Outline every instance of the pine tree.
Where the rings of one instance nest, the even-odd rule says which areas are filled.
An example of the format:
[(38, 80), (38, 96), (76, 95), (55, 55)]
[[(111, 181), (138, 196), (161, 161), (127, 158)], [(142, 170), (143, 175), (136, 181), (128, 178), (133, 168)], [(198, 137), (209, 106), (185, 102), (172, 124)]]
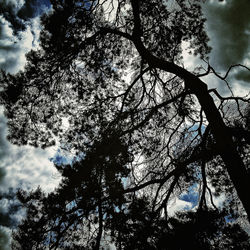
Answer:
[[(205, 20), (198, 0), (187, 1), (183, 0), (173, 2), (158, 0), (142, 1), (138, 0), (104, 1), (52, 0), (53, 11), (42, 17), (41, 48), (27, 54), (27, 63), (24, 71), (12, 75), (1, 72), (1, 102), (5, 107), (5, 113), (8, 118), (9, 140), (18, 145), (28, 144), (44, 148), (53, 145), (59, 140), (61, 147), (76, 154), (76, 160), (91, 151), (95, 152), (96, 143), (111, 145), (114, 132), (118, 141), (124, 142), (132, 160), (128, 166), (129, 172), (124, 183), (115, 179), (121, 175), (119, 168), (112, 171), (110, 177), (118, 187), (118, 191), (125, 195), (128, 203), (133, 204), (134, 196), (145, 195), (149, 201), (148, 205), (154, 214), (168, 216), (167, 208), (170, 200), (195, 185), (200, 185), (200, 197), (197, 211), (208, 210), (210, 205), (214, 206), (211, 184), (215, 190), (215, 195), (225, 194), (228, 214), (232, 214), (244, 216), (243, 207), (249, 220), (250, 212), (250, 200), (246, 191), (250, 189), (248, 169), (249, 155), (249, 122), (247, 105), (250, 99), (232, 96), (223, 97), (214, 89), (209, 89), (201, 77), (212, 73), (226, 82), (229, 73), (235, 66), (230, 67), (225, 76), (220, 76), (210, 64), (204, 73), (198, 66), (192, 73), (183, 67), (182, 48), (183, 41), (189, 43), (191, 51), (202, 59), (207, 60), (210, 49), (208, 45), (208, 38), (204, 29)], [(105, 192), (110, 200), (110, 210), (119, 208), (109, 182), (106, 178), (105, 167), (111, 153), (104, 150), (101, 154), (107, 157), (100, 163), (89, 163), (83, 166), (79, 163), (74, 163), (72, 169), (69, 165), (62, 174), (74, 172), (74, 164), (81, 166), (91, 176), (92, 171), (99, 172), (94, 183), (89, 183), (95, 187), (88, 193), (101, 202)], [(75, 219), (60, 215), (62, 219), (49, 219), (53, 233), (50, 239), (61, 239), (53, 243), (55, 247), (61, 243), (62, 224), (66, 229), (75, 227), (69, 223)], [(109, 213), (97, 208), (98, 204), (89, 198), (85, 200), (93, 213), (100, 212), (99, 220)], [(92, 247), (98, 248), (103, 231), (101, 222)], [(84, 170), (79, 170), (82, 174), (76, 175), (74, 185), (85, 181)], [(42, 232), (37, 242), (44, 244), (47, 239)], [(41, 193), (37, 200), (43, 204), (48, 199)], [(77, 188), (69, 185), (68, 191), (73, 196)], [(41, 230), (48, 230), (46, 220), (41, 222)], [(25, 238), (29, 233), (28, 223), (24, 224)], [(44, 219), (49, 211), (44, 210)], [(54, 233), (52, 223), (58, 232)], [(65, 244), (69, 241), (64, 237)], [(229, 205), (233, 205), (232, 212)]]

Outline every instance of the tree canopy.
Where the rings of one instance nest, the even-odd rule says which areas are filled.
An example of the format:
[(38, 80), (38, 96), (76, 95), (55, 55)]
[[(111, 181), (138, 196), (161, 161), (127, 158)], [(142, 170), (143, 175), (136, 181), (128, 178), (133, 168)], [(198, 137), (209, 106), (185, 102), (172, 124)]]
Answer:
[[(75, 153), (76, 157), (72, 164), (55, 166), (64, 178), (56, 191), (46, 196), (40, 189), (29, 194), (19, 191), (19, 198), (27, 208), (27, 217), (14, 235), (17, 246), (23, 242), (37, 249), (50, 248), (76, 249), (86, 247), (99, 249), (105, 231), (120, 248), (125, 248), (132, 242), (140, 248), (144, 243), (156, 250), (173, 234), (179, 235), (185, 228), (194, 227), (198, 229), (191, 237), (199, 239), (200, 215), (208, 214), (212, 219), (208, 223), (212, 231), (201, 231), (201, 235), (206, 234), (208, 243), (212, 237), (215, 245), (223, 249), (227, 241), (232, 241), (234, 232), (242, 238), (242, 244), (247, 244), (247, 237), (240, 227), (226, 223), (224, 217), (229, 215), (234, 220), (240, 216), (250, 218), (250, 200), (246, 191), (250, 189), (248, 168), (249, 162), (249, 99), (235, 96), (222, 97), (215, 89), (210, 89), (201, 78), (211, 73), (224, 80), (226, 85), (229, 73), (236, 65), (232, 65), (223, 77), (208, 63), (205, 71), (197, 65), (193, 72), (187, 70), (183, 64), (183, 43), (189, 43), (190, 52), (207, 62), (210, 49), (204, 27), (205, 21), (199, 0), (177, 0), (173, 1), (153, 0), (105, 0), (101, 1), (79, 0), (50, 0), (54, 10), (41, 18), (43, 28), (40, 37), (40, 48), (27, 54), (27, 63), (24, 70), (14, 75), (1, 72), (1, 102), (4, 106), (9, 128), (9, 140), (18, 145), (28, 144), (44, 148), (59, 143), (62, 148)], [(171, 199), (178, 197), (194, 185), (200, 186), (197, 214), (188, 213), (177, 219), (169, 219), (168, 206)], [(214, 205), (213, 196), (222, 194), (226, 196), (223, 213)], [(148, 241), (140, 238), (140, 232), (146, 232), (145, 227), (149, 230)], [(223, 235), (223, 242), (219, 242), (218, 235)], [(237, 66), (250, 70), (244, 65)], [(202, 246), (207, 243), (197, 242)]]

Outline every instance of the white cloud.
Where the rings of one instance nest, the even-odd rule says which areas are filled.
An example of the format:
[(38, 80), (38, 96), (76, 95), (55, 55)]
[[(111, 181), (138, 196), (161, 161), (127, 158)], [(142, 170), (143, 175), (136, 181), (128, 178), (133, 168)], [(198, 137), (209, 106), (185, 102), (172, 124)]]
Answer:
[[(194, 49), (191, 49), (190, 46), (190, 42), (184, 41), (182, 41), (181, 48), (182, 46), (182, 51), (183, 61), (184, 67), (188, 70), (192, 72), (197, 70), (197, 68), (203, 66), (201, 67), (206, 67), (206, 66), (205, 62), (201, 60), (199, 56), (194, 56)], [(192, 53), (189, 53), (190, 52)]]
[(44, 190), (48, 192), (53, 190), (57, 185), (60, 179), (58, 174), (53, 165), (48, 159), (54, 155), (54, 152), (51, 150), (45, 150), (32, 148), (27, 146), (19, 148), (19, 147), (11, 145), (10, 149), (11, 149), (10, 155), (7, 156), (1, 165), (1, 167), (5, 167), (6, 173), (4, 180), (4, 189), (11, 187), (18, 187), (21, 182), (23, 188), (34, 188), (39, 185)]
[[(0, 19), (1, 31), (1, 36), (8, 41), (12, 39), (13, 33), (10, 23), (6, 20), (5, 19), (2, 15), (0, 15)], [(3, 39), (0, 40), (4, 41)]]
[(9, 143), (6, 138), (7, 133), (6, 120), (3, 115), (0, 117), (1, 135), (1, 139), (0, 144), (2, 149), (0, 152), (0, 168), (5, 169), (5, 176), (1, 183), (0, 190), (3, 191), (7, 191), (10, 187), (14, 188), (20, 186), (26, 189), (31, 188), (36, 188), (39, 184), (42, 188), (42, 189), (48, 192), (53, 190), (58, 184), (60, 180), (60, 176), (53, 164), (49, 159), (55, 155), (57, 150), (56, 146), (44, 150), (39, 148), (34, 148), (30, 146), (24, 146), (20, 147)]
[(194, 206), (193, 205), (191, 202), (189, 202), (175, 198), (175, 199), (172, 200), (169, 204), (167, 208), (169, 216), (174, 216), (175, 213), (179, 211), (181, 211), (185, 209), (189, 210), (190, 209)]
[[(54, 188), (58, 186), (60, 180), (60, 176), (53, 164), (49, 159), (55, 155), (57, 150), (55, 147), (46, 149), (44, 150), (27, 146), (20, 147), (9, 143), (6, 138), (7, 132), (6, 118), (3, 115), (1, 110), (0, 113), (0, 170), (4, 171), (5, 175), (0, 176), (0, 192), (8, 192), (9, 187), (15, 190), (18, 186), (26, 190), (35, 189), (39, 186), (46, 192), (50, 192), (54, 190)], [(0, 201), (0, 212), (2, 215), (6, 215), (11, 227), (11, 221), (20, 222), (24, 215), (24, 209), (18, 210), (18, 212), (11, 214), (6, 213), (13, 201), (11, 198), (5, 198)], [(5, 226), (0, 226), (0, 249), (6, 250), (10, 250), (10, 245), (11, 229)], [(4, 222), (2, 217), (0, 223)]]
[(31, 50), (31, 48), (36, 49), (38, 46), (38, 42), (40, 30), (40, 22), (38, 17), (31, 20), (24, 31), (20, 31), (18, 35), (15, 36), (11, 24), (2, 16), (0, 16), (0, 32), (1, 30), (0, 39), (0, 56), (2, 59), (0, 63), (0, 68), (7, 70), (11, 73), (15, 73), (24, 67), (25, 63), (26, 63), (25, 54)]

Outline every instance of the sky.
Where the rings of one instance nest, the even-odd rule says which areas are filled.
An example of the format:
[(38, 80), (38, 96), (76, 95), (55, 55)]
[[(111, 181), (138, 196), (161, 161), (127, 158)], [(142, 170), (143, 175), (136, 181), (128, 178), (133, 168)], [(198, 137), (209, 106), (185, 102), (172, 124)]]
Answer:
[[(15, 189), (18, 187), (29, 189), (35, 188), (39, 185), (47, 192), (52, 191), (58, 183), (60, 179), (53, 165), (51, 158), (64, 161), (64, 159), (55, 147), (44, 150), (40, 149), (36, 149), (28, 146), (19, 147), (11, 144), (6, 140), (7, 131), (6, 119), (3, 114), (2, 109), (0, 109), (0, 199), (0, 246), (0, 250), (9, 250), (8, 244), (9, 240), (8, 235), (15, 220), (15, 214), (7, 216), (8, 212), (12, 207), (14, 212), (11, 195), (4, 194), (11, 188)], [(222, 1), (214, 0), (210, 0), (203, 6), (204, 12), (208, 20), (206, 28), (210, 38), (210, 43), (213, 49), (208, 62), (219, 72), (223, 74), (230, 65), (239, 63), (244, 64), (250, 67), (250, 4), (249, 0), (226, 0)], [(39, 16), (44, 12), (48, 11), (50, 7), (48, 0), (0, 0), (0, 68), (5, 70), (11, 73), (15, 73), (23, 68), (25, 64), (25, 54), (32, 48), (37, 48), (39, 45), (39, 35), (40, 29)], [(230, 76), (230, 81), (235, 94), (241, 96), (250, 91), (250, 73), (245, 70), (234, 70)], [(170, 207), (173, 211), (185, 208), (192, 208), (197, 198), (192, 189), (190, 194), (183, 194), (180, 200), (174, 201)], [(215, 87), (224, 95), (229, 94), (224, 83), (219, 81), (212, 76), (208, 76), (203, 80), (209, 83), (210, 89)], [(185, 63), (191, 68), (198, 63), (197, 59), (191, 57), (186, 54), (185, 59)], [(5, 233), (6, 237), (2, 237)]]
[[(212, 48), (212, 52), (210, 58), (210, 64), (219, 72), (224, 73), (231, 65), (238, 64), (243, 64), (250, 67), (250, 4), (249, 0), (223, 0), (225, 1), (210, 0), (208, 4), (205, 5), (204, 11), (208, 21), (207, 24), (207, 29), (210, 39), (210, 45)], [(232, 71), (230, 80), (233, 89), (236, 95), (243, 95), (245, 93), (250, 91), (250, 72), (242, 68)], [(227, 93), (224, 82), (216, 82), (215, 85), (223, 92)]]
[[(42, 189), (48, 192), (53, 190), (59, 182), (60, 178), (56, 170), (53, 166), (52, 158), (58, 157), (58, 153), (56, 148), (50, 148), (46, 150), (39, 149), (28, 146), (19, 147), (11, 144), (6, 140), (7, 130), (6, 119), (3, 114), (3, 108), (0, 108), (0, 199), (0, 250), (9, 250), (9, 238), (10, 230), (21, 217), (22, 211), (16, 214), (11, 194), (6, 193), (11, 189), (15, 189), (21, 187), (25, 189), (33, 189), (40, 185)], [(39, 15), (43, 12), (48, 11), (50, 3), (46, 0), (0, 0), (0, 68), (5, 70), (11, 73), (15, 73), (23, 68), (25, 64), (25, 55), (30, 49), (38, 47), (39, 31), (40, 33)], [(13, 214), (10, 213), (12, 210)]]

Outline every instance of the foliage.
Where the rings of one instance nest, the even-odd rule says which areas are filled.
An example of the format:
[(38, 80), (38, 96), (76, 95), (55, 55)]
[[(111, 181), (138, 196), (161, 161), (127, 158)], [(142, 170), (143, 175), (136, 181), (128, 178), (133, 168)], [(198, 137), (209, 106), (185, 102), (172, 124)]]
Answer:
[(63, 178), (58, 188), (53, 192), (46, 195), (40, 188), (29, 193), (19, 189), (18, 197), (27, 211), (27, 215), (13, 235), (12, 249), (99, 249), (106, 239), (115, 243), (118, 249), (228, 249), (232, 247), (236, 249), (246, 249), (250, 246), (249, 237), (239, 224), (225, 221), (230, 216), (234, 222), (233, 214), (225, 210), (221, 211), (212, 209), (198, 209), (197, 212), (192, 211), (180, 212), (172, 217), (162, 217), (159, 212), (152, 210), (151, 205), (152, 201), (145, 195), (138, 196), (134, 194), (128, 194), (122, 183), (122, 179), (128, 176), (128, 167), (132, 160), (125, 143), (119, 140), (115, 135), (94, 144), (93, 148), (87, 152), (84, 158), (69, 165), (56, 167), (62, 174)]
[[(64, 0), (51, 0), (53, 11), (42, 17), (41, 48), (27, 54), (27, 63), (24, 71), (13, 76), (2, 71), (1, 78), (1, 102), (5, 107), (5, 113), (8, 118), (9, 140), (18, 145), (28, 144), (44, 148), (59, 143), (61, 147), (76, 154), (76, 160), (69, 166), (56, 166), (64, 178), (56, 192), (46, 195), (39, 189), (29, 194), (19, 191), (19, 198), (27, 208), (27, 217), (14, 235), (16, 244), (27, 244), (23, 248), (32, 249), (35, 245), (38, 249), (50, 244), (52, 248), (77, 249), (78, 231), (84, 231), (79, 244), (86, 247), (99, 249), (103, 233), (112, 232), (119, 247), (126, 247), (131, 241), (139, 248), (145, 243), (138, 233), (148, 226), (152, 238), (162, 227), (169, 228), (168, 209), (169, 201), (196, 185), (200, 187), (197, 211), (209, 211), (210, 207), (215, 207), (213, 196), (225, 195), (225, 204), (231, 204), (235, 214), (226, 206), (227, 215), (244, 218), (244, 209), (250, 219), (250, 200), (246, 193), (250, 186), (247, 166), (249, 157), (249, 123), (247, 107), (250, 99), (232, 96), (223, 97), (214, 89), (209, 89), (200, 78), (211, 73), (228, 83), (227, 76), (235, 66), (231, 66), (224, 77), (218, 74), (209, 63), (205, 73), (198, 64), (194, 72), (187, 71), (183, 65), (182, 46), (185, 41), (190, 45), (190, 52), (204, 60), (208, 58), (209, 51), (208, 38), (204, 30), (204, 19), (199, 1), (125, 0), (118, 1)], [(180, 234), (182, 228), (191, 227), (188, 218), (193, 222), (195, 215), (187, 214), (184, 221), (172, 220), (173, 228), (165, 234)], [(219, 230), (236, 230), (234, 226), (226, 225), (221, 214), (210, 213), (213, 219), (220, 215), (221, 220), (206, 237), (207, 242)], [(114, 223), (114, 217), (125, 222), (138, 220), (129, 232), (125, 224), (121, 233)], [(226, 234), (224, 241), (217, 244), (225, 245), (231, 234)], [(137, 212), (145, 206), (145, 218)], [(154, 246), (162, 243), (159, 234)], [(155, 221), (146, 219), (151, 213)], [(163, 216), (167, 220), (161, 225)], [(191, 237), (197, 237), (198, 231)]]
[(148, 211), (148, 205), (142, 198), (134, 202), (128, 209), (128, 213), (117, 213), (115, 220), (112, 221), (117, 234), (116, 237), (116, 245), (122, 247), (122, 249), (185, 249), (247, 249), (249, 246), (249, 237), (245, 231), (238, 225), (240, 224), (227, 223), (225, 219), (225, 214), (223, 211), (219, 212), (218, 210), (199, 210), (198, 212), (190, 211), (185, 211), (179, 212), (174, 216), (169, 218), (168, 220), (161, 218), (154, 217), (152, 211)]
[(55, 249), (59, 247), (65, 249), (79, 249), (76, 247), (82, 247), (99, 249), (100, 238), (103, 232), (103, 219), (107, 220), (111, 217), (115, 210), (122, 206), (127, 199), (122, 195), (123, 191), (122, 178), (128, 177), (128, 168), (125, 166), (131, 162), (131, 158), (124, 143), (119, 140), (116, 135), (110, 136), (101, 142), (96, 142), (92, 148), (83, 159), (75, 162), (71, 165), (67, 165), (62, 167), (56, 166), (62, 174), (63, 178), (58, 188), (53, 192), (47, 195), (39, 188), (32, 192), (28, 193), (19, 189), (18, 196), (19, 199), (27, 209), (27, 217), (19, 227), (19, 231), (13, 235), (16, 243), (12, 244), (14, 249), (44, 249), (47, 245), (51, 249)]

